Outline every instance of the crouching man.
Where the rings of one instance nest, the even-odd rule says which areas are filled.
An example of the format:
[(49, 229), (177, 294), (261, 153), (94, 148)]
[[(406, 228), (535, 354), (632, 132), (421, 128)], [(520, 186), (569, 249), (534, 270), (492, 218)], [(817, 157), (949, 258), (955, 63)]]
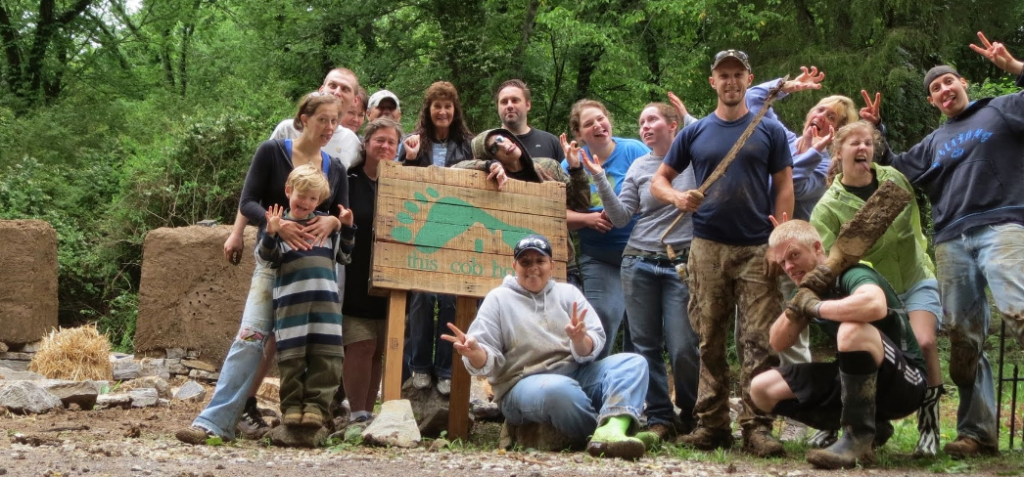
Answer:
[(461, 356), (470, 374), (488, 376), (497, 401), (508, 423), (516, 426), (532, 423), (549, 424), (580, 447), (586, 442), (590, 455), (638, 460), (645, 452), (645, 441), (634, 437), (647, 392), (648, 372), (646, 361), (637, 354), (623, 353), (595, 360), (606, 339), (600, 320), (581, 292), (572, 285), (556, 282), (551, 278), (554, 267), (550, 242), (542, 236), (531, 235), (520, 240), (514, 249), (514, 276), (506, 276), (502, 285), (487, 294), (474, 321), (466, 333), (449, 323), (453, 335), (443, 335)]
[(792, 280), (801, 285), (786, 312), (776, 319), (770, 330), (770, 345), (776, 350), (786, 349), (796, 341), (801, 331), (813, 322), (836, 341), (837, 358), (834, 362), (795, 364), (774, 368), (755, 377), (751, 385), (751, 398), (762, 411), (790, 417), (818, 429), (843, 429), (842, 437), (828, 448), (808, 451), (807, 462), (824, 469), (848, 468), (873, 461), (874, 447), (884, 445), (894, 432), (890, 421), (912, 414), (921, 406), (926, 388), (925, 365), (920, 348), (898, 296), (882, 276), (866, 265), (857, 265), (834, 277), (825, 265), (826, 257), (817, 231), (806, 221), (791, 220), (776, 227), (769, 239), (769, 258), (777, 262)]

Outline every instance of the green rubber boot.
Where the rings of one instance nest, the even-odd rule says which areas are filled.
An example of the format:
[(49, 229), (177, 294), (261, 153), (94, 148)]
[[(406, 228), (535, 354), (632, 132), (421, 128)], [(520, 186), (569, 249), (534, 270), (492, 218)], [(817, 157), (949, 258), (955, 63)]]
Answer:
[(635, 437), (628, 437), (627, 433), (632, 423), (631, 418), (624, 416), (610, 417), (604, 424), (596, 429), (594, 434), (587, 446), (587, 450), (590, 455), (596, 457), (619, 458), (630, 460), (636, 460), (643, 456), (646, 450), (645, 442)]

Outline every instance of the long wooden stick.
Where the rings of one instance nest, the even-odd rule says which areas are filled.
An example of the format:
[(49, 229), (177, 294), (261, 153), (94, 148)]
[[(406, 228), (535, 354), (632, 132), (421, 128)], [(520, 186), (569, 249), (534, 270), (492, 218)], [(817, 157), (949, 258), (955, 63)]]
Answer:
[[(761, 108), (722, 161), (718, 165), (711, 174), (697, 190), (703, 194), (719, 179), (723, 176), (727, 169), (734, 161), (741, 149), (752, 134), (778, 95), (785, 83), (790, 78), (787, 74), (784, 78), (780, 79), (776, 86), (771, 88)], [(666, 246), (667, 255), (670, 259), (675, 260), (676, 254), (673, 248), (665, 242), (667, 236), (687, 213), (681, 212), (660, 237), (660, 242)], [(685, 269), (679, 269), (680, 279), (685, 279)]]

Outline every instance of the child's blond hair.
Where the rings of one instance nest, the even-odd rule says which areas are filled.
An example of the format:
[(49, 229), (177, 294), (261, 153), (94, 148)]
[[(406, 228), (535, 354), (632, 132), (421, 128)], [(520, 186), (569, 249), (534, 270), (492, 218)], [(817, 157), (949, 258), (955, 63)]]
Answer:
[(293, 193), (306, 193), (313, 192), (318, 193), (321, 203), (327, 200), (330, 194), (330, 186), (328, 180), (321, 170), (312, 164), (305, 164), (298, 167), (294, 168), (287, 178), (286, 182), (286, 186)]
[(775, 227), (769, 238), (769, 249), (773, 249), (778, 246), (790, 240), (794, 240), (798, 243), (813, 249), (814, 244), (821, 241), (821, 237), (815, 228), (809, 222), (797, 219), (793, 219), (783, 223)]

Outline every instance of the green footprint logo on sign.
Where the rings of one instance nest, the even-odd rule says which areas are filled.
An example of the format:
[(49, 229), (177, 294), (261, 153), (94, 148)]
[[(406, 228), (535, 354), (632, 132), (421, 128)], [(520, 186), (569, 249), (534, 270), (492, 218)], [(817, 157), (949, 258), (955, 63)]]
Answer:
[[(454, 197), (441, 197), (437, 190), (428, 187), (425, 195), (419, 191), (414, 194), (414, 201), (408, 201), (404, 203), (405, 210), (397, 214), (397, 220), (404, 225), (394, 227), (391, 232), (391, 236), (398, 241), (415, 245), (419, 252), (427, 254), (435, 252), (460, 235), (468, 231), (474, 224), (479, 223), (492, 233), (502, 232), (502, 240), (512, 249), (524, 236), (536, 233), (529, 229), (508, 224), (496, 218), (489, 213), (461, 199)], [(415, 235), (409, 227), (414, 222), (413, 215), (419, 213), (423, 207), (430, 207), (425, 223)], [(483, 240), (476, 239), (474, 246), (475, 252), (483, 252)]]

